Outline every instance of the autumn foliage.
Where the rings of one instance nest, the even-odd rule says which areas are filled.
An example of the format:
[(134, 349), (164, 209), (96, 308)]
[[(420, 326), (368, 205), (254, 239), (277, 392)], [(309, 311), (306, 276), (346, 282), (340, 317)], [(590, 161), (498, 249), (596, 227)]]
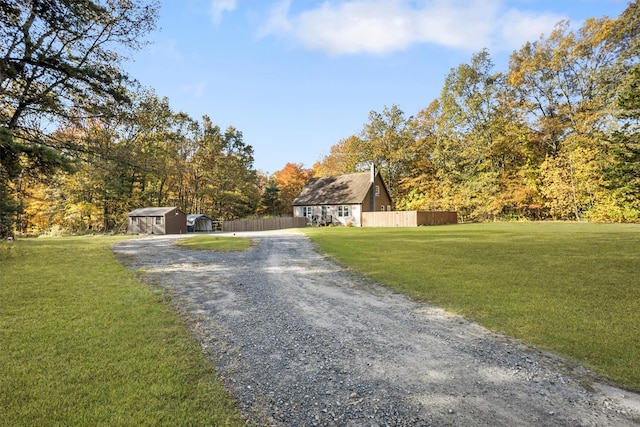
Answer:
[(440, 96), (408, 119), (396, 104), (371, 114), (360, 134), (341, 140), (314, 168), (321, 174), (362, 170), (375, 162), (386, 180), (397, 209), (456, 210), (464, 221), (507, 219), (520, 220), (552, 219), (631, 222), (640, 220), (640, 186), (638, 136), (640, 120), (639, 99), (640, 2), (635, 1), (617, 18), (591, 18), (575, 31), (565, 22), (559, 22), (551, 34), (529, 43), (512, 53), (507, 70), (496, 70), (487, 49), (476, 53), (469, 63), (454, 68), (446, 78)]
[[(0, 85), (0, 237), (18, 233), (109, 231), (125, 229), (127, 212), (141, 206), (176, 206), (189, 213), (204, 213), (219, 221), (257, 215), (292, 215), (292, 202), (310, 177), (363, 171), (375, 164), (385, 180), (396, 210), (456, 210), (463, 221), (552, 219), (629, 222), (640, 221), (640, 151), (638, 144), (640, 120), (640, 0), (633, 1), (618, 18), (590, 18), (576, 30), (563, 21), (551, 33), (527, 44), (512, 53), (506, 70), (496, 70), (488, 50), (481, 50), (447, 74), (439, 96), (409, 118), (396, 104), (370, 113), (369, 120), (357, 135), (346, 136), (329, 148), (330, 152), (309, 170), (299, 163), (289, 163), (269, 177), (254, 169), (253, 148), (244, 142), (242, 132), (232, 126), (222, 129), (206, 116), (198, 120), (170, 109), (169, 100), (134, 85), (121, 67), (121, 50), (104, 50), (117, 45), (125, 52), (141, 48), (143, 36), (155, 26), (156, 7), (143, 1), (117, 2), (103, 9), (98, 1), (76, 3), (53, 0), (47, 3), (62, 13), (50, 15), (36, 3), (8, 2), (0, 24), (0, 34), (12, 43), (1, 44)], [(78, 65), (76, 48), (85, 48), (89, 67)], [(68, 49), (55, 50), (60, 40), (78, 40)], [(41, 41), (25, 50), (26, 41)]]
[[(259, 213), (274, 215), (290, 215), (293, 211), (293, 201), (298, 195), (306, 183), (313, 175), (313, 169), (305, 169), (303, 164), (287, 163), (284, 168), (274, 173), (271, 178), (269, 185), (264, 193)], [(269, 199), (268, 194), (278, 194), (274, 197)]]

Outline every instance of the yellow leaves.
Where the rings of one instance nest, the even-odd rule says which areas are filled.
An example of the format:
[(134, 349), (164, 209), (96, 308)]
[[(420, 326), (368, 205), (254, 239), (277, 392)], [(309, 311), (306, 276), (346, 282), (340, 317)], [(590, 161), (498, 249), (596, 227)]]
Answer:
[(93, 203), (85, 201), (82, 201), (67, 205), (64, 218), (65, 224), (64, 225), (68, 228), (78, 230), (97, 230), (101, 229), (103, 218), (101, 214), (101, 210)]
[(28, 193), (23, 201), (24, 206), (23, 215), (23, 227), (27, 227), (23, 231), (30, 233), (33, 232), (40, 232), (48, 229), (51, 225), (51, 206), (47, 198), (47, 188), (42, 184), (34, 184), (29, 185)]
[(356, 167), (360, 162), (363, 149), (363, 141), (354, 135), (340, 141), (331, 147), (330, 154), (326, 156), (319, 162), (313, 165), (314, 176), (318, 177), (323, 176), (328, 176), (346, 173), (351, 173), (356, 171)]
[(606, 18), (588, 18), (585, 22), (580, 30), (581, 40), (581, 45), (586, 46), (595, 47), (601, 44), (610, 42), (616, 30), (616, 21)]
[(588, 216), (590, 220), (598, 222), (638, 222), (640, 219), (640, 209), (623, 200), (621, 200), (614, 194), (609, 194), (604, 197), (597, 200), (593, 207), (589, 211)]
[(548, 156), (540, 167), (541, 189), (541, 194), (545, 199), (545, 204), (554, 219), (575, 219), (580, 220), (583, 213), (587, 211), (598, 198), (602, 173), (602, 166), (598, 159), (600, 152), (597, 147), (577, 144), (586, 140), (581, 141), (574, 141), (573, 147), (569, 147), (554, 157)]

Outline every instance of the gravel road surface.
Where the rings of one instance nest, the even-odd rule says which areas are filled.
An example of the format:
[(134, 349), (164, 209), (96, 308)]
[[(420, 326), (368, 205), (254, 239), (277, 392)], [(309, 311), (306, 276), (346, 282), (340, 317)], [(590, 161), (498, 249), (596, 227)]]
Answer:
[(640, 426), (640, 395), (608, 385), (592, 373), (552, 355), (536, 351), (515, 340), (494, 333), (436, 307), (414, 301), (355, 274), (317, 251), (309, 239), (294, 230), (236, 234), (256, 242), (250, 251), (226, 253), (183, 249), (173, 244), (177, 236), (146, 237), (123, 242), (114, 247), (115, 254), (129, 268), (142, 272), (142, 280), (167, 291), (176, 310), (182, 315), (247, 419), (256, 425), (287, 426)]

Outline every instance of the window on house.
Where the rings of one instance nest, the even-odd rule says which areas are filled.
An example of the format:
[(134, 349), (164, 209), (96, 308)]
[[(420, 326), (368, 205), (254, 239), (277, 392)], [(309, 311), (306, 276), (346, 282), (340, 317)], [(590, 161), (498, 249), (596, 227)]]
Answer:
[(137, 222), (137, 217), (130, 217), (131, 224), (136, 224)]
[(389, 211), (390, 213), (391, 209), (391, 205), (387, 205), (387, 211)]
[(349, 214), (350, 207), (348, 206), (338, 206), (337, 210), (338, 212), (338, 217), (347, 217), (351, 214)]
[(160, 216), (156, 216), (155, 219), (155, 224), (157, 225), (161, 225), (162, 223), (162, 217)]
[(305, 217), (311, 217), (313, 214), (313, 207), (305, 206), (303, 206), (302, 209), (302, 216)]
[(377, 185), (375, 187), (375, 196), (379, 196), (380, 194), (380, 187), (381, 186)]

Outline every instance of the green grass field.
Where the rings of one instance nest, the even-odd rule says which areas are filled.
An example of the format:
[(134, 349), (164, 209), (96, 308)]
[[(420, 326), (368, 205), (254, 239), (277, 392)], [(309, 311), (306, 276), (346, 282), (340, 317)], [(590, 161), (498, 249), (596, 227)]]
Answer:
[(409, 228), (337, 228), (305, 229), (306, 233), (325, 251), (343, 263), (388, 286), (476, 321), (495, 331), (501, 332), (576, 361), (597, 372), (636, 390), (640, 390), (640, 226), (623, 224), (537, 223), (489, 223)]
[(32, 238), (0, 244), (0, 426), (35, 425), (86, 425), (97, 426), (162, 425), (235, 426), (244, 425), (229, 397), (184, 324), (170, 309), (164, 295), (143, 285), (114, 258), (109, 246), (124, 237)]
[[(243, 425), (243, 421), (185, 326), (170, 309), (162, 292), (144, 286), (116, 260), (108, 247), (124, 237), (33, 238), (0, 244), (0, 425)], [(475, 320), (491, 328), (572, 359), (636, 390), (640, 390), (640, 225), (608, 225), (557, 223), (499, 223), (459, 225), (400, 229), (328, 228), (304, 230), (329, 254), (382, 283)], [(234, 239), (245, 245), (246, 239)]]

